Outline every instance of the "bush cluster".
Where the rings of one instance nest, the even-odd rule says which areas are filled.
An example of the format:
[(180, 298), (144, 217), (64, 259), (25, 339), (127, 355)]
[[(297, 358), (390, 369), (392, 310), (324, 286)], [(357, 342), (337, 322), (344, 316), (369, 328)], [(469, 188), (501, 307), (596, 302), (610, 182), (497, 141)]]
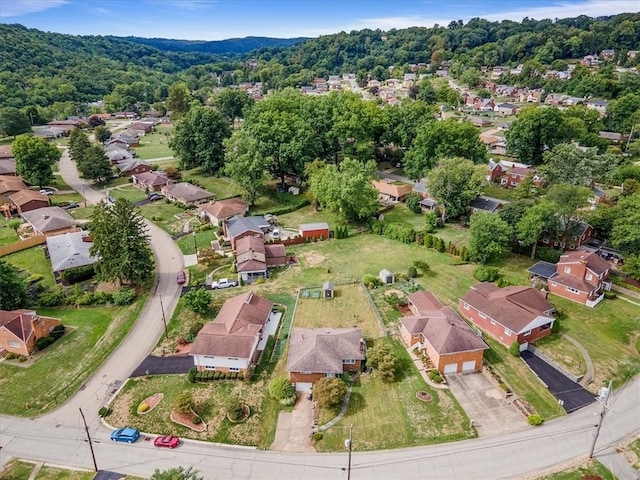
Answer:
[(205, 382), (217, 380), (243, 380), (245, 375), (241, 372), (228, 372), (212, 371), (208, 370), (204, 371), (198, 371), (192, 367), (188, 373), (187, 378), (190, 383), (201, 382)]
[(61, 274), (62, 280), (70, 284), (71, 284), (87, 280), (93, 277), (95, 273), (94, 265), (87, 265), (85, 266), (76, 267), (65, 270)]
[(541, 416), (537, 414), (532, 414), (527, 417), (527, 420), (530, 425), (534, 426), (538, 426), (542, 424), (543, 420)]
[(335, 231), (335, 238), (337, 239), (341, 239), (348, 238), (348, 227), (346, 226), (336, 226)]
[(438, 370), (433, 369), (429, 371), (429, 378), (436, 383), (440, 383), (444, 382), (444, 380)]
[(113, 295), (113, 302), (117, 305), (126, 305), (131, 304), (135, 300), (136, 294), (135, 290), (128, 287), (120, 287)]
[(474, 278), (481, 282), (492, 282), (497, 280), (500, 276), (499, 271), (496, 267), (482, 266), (478, 266), (478, 267), (474, 269), (473, 274)]
[(375, 288), (382, 285), (382, 280), (378, 277), (374, 275), (371, 274), (367, 274), (363, 276), (362, 281), (365, 286), (370, 289), (374, 289)]
[(71, 288), (66, 288), (58, 285), (50, 289), (46, 289), (41, 292), (38, 297), (36, 303), (41, 306), (50, 307), (68, 305), (99, 305), (113, 303), (113, 296), (109, 293), (100, 291), (93, 292), (87, 289), (83, 290), (77, 284)]

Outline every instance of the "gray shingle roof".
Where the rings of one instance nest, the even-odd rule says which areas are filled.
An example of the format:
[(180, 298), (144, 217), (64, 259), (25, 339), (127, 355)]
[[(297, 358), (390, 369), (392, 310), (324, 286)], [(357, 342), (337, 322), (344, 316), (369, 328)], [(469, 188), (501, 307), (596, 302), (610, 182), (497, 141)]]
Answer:
[(347, 359), (364, 360), (365, 356), (361, 343), (363, 338), (361, 330), (357, 328), (342, 328), (338, 329), (324, 328), (293, 328), (290, 335), (287, 368), (287, 372), (326, 373), (343, 373), (343, 360)]
[(253, 216), (247, 217), (239, 216), (235, 216), (227, 220), (227, 230), (231, 237), (235, 237), (245, 232), (249, 231), (257, 233), (263, 233), (263, 229), (269, 228), (270, 225), (263, 216)]
[(22, 213), (22, 217), (32, 225), (35, 230), (44, 233), (51, 231), (60, 230), (66, 228), (74, 227), (78, 224), (76, 220), (59, 207), (45, 207)]
[(100, 259), (91, 255), (89, 251), (93, 243), (82, 239), (88, 236), (86, 232), (73, 232), (60, 235), (47, 237), (46, 241), (53, 272), (59, 272), (70, 268), (90, 265), (95, 263)]

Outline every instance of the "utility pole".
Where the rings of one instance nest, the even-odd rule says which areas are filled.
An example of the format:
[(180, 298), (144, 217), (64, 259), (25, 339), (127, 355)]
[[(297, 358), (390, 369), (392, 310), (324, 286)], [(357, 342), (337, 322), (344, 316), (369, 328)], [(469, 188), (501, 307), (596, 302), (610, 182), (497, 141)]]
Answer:
[[(588, 457), (591, 459), (593, 456), (594, 450), (604, 418), (607, 412), (607, 406), (608, 400), (611, 394), (612, 381), (610, 381), (608, 387), (606, 388), (606, 392), (601, 391), (604, 389), (601, 389), (598, 398), (602, 404), (602, 409), (599, 415), (600, 417), (598, 423), (594, 432), (593, 433), (593, 439), (592, 443)], [(604, 399), (601, 398), (604, 396)]]
[(79, 410), (82, 418), (86, 433), (90, 449), (94, 467), (94, 471), (98, 472), (98, 469), (91, 439), (85, 417), (83, 413), (81, 408), (79, 406)]
[(198, 261), (198, 253), (196, 237), (196, 233), (194, 230), (193, 234), (194, 244), (195, 251), (196, 261)]
[(348, 450), (348, 461), (347, 476), (347, 480), (350, 480), (351, 467), (352, 447), (352, 436), (353, 424), (350, 424), (349, 434), (349, 438), (345, 440), (345, 446)]
[(159, 296), (161, 309), (163, 322), (164, 326), (165, 336), (168, 341), (168, 334), (166, 321), (164, 309), (161, 295)]

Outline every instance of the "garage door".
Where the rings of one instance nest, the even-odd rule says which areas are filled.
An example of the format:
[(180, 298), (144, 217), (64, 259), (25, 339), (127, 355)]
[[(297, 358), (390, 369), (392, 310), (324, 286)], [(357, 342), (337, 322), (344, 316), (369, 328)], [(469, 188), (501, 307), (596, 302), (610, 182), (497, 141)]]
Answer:
[(445, 374), (450, 373), (448, 374), (455, 373), (458, 371), (458, 364), (456, 363), (452, 364), (446, 364), (444, 367), (444, 372)]
[(468, 371), (472, 371), (476, 369), (476, 362), (474, 359), (473, 361), (469, 361), (463, 362), (462, 371), (464, 372)]
[(310, 391), (312, 388), (312, 383), (310, 382), (296, 382), (296, 391), (299, 392)]

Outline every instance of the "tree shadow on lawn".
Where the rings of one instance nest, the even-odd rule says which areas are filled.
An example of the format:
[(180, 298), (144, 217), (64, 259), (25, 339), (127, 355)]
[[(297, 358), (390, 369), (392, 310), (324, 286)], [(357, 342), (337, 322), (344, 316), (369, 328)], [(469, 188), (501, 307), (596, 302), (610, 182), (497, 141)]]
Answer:
[[(352, 391), (350, 396), (349, 403), (347, 410), (347, 412), (350, 416), (366, 409), (367, 405), (366, 401), (363, 395), (359, 392)], [(336, 415), (341, 410), (337, 409), (336, 411)], [(354, 386), (357, 384), (354, 382)]]
[(414, 363), (409, 356), (405, 354), (406, 355), (398, 355), (396, 362), (396, 369), (394, 377), (394, 382), (399, 382), (409, 377), (416, 375), (417, 371)]

